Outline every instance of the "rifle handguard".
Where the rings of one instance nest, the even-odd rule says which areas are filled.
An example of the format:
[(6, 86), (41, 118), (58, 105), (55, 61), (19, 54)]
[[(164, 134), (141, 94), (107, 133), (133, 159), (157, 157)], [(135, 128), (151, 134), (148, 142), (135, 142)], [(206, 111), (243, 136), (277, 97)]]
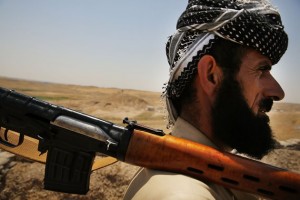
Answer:
[(180, 138), (175, 137), (170, 135), (160, 136), (137, 130), (135, 130), (131, 138), (126, 155), (125, 162), (140, 166), (157, 170), (166, 171), (187, 175), (196, 179), (203, 181), (213, 182), (228, 188), (232, 188), (246, 192), (273, 199), (280, 199), (299, 200), (300, 194), (300, 174), (296, 173), (269, 165), (253, 160), (226, 152), (222, 152), (210, 147)]

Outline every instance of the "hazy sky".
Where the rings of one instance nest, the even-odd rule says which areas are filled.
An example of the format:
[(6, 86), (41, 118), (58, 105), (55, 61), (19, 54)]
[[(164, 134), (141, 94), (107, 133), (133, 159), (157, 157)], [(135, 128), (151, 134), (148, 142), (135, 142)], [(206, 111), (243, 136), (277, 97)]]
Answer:
[[(168, 36), (174, 33), (177, 20), (179, 16), (186, 7), (187, 0), (122, 0), (115, 1), (105, 0), (0, 0), (0, 76), (42, 81), (84, 85), (93, 85), (103, 87), (113, 87), (157, 91), (162, 91), (163, 84), (168, 78), (168, 65), (165, 53), (165, 45)], [(299, 83), (300, 75), (299, 59), (300, 55), (300, 38), (299, 34), (300, 0), (272, 0), (281, 12), (283, 21), (289, 36), (289, 47), (287, 52), (279, 63), (274, 67), (273, 74), (282, 86), (286, 93), (285, 102), (291, 102), (300, 103)]]

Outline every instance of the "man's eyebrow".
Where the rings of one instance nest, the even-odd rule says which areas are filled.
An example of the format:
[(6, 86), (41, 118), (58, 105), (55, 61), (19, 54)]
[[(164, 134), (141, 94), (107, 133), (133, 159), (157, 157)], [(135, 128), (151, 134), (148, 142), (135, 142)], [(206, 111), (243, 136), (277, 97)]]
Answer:
[(271, 70), (273, 65), (269, 62), (267, 61), (262, 61), (258, 63), (257, 66), (258, 68), (263, 67), (269, 70)]

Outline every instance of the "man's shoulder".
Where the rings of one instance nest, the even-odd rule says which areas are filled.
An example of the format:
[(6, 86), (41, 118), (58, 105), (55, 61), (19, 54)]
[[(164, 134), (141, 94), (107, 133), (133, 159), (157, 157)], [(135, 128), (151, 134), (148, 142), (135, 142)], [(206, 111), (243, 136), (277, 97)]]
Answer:
[[(168, 172), (155, 170), (145, 169), (141, 169), (137, 174), (131, 183), (127, 191), (124, 200), (133, 199), (160, 199), (165, 200), (174, 199), (178, 200), (183, 199), (218, 199), (219, 195), (207, 184), (193, 178), (179, 174)], [(230, 196), (230, 194), (224, 189), (222, 196)]]

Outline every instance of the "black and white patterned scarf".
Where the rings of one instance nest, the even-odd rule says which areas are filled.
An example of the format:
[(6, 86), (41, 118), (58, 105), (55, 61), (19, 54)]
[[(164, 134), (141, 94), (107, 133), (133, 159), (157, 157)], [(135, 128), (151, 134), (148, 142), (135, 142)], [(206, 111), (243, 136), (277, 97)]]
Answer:
[(177, 112), (172, 103), (171, 99), (180, 97), (185, 88), (190, 86), (192, 80), (197, 71), (197, 63), (202, 56), (208, 53), (212, 46), (219, 37), (245, 46), (253, 48), (269, 58), (273, 65), (277, 63), (285, 52), (288, 44), (288, 38), (284, 30), (279, 13), (267, 0), (189, 0), (187, 8), (182, 14), (177, 23), (177, 31), (169, 39), (166, 46), (166, 50), (168, 61), (170, 65), (170, 77), (163, 94), (166, 99), (167, 108), (169, 115), (169, 123), (173, 124), (178, 116)]

